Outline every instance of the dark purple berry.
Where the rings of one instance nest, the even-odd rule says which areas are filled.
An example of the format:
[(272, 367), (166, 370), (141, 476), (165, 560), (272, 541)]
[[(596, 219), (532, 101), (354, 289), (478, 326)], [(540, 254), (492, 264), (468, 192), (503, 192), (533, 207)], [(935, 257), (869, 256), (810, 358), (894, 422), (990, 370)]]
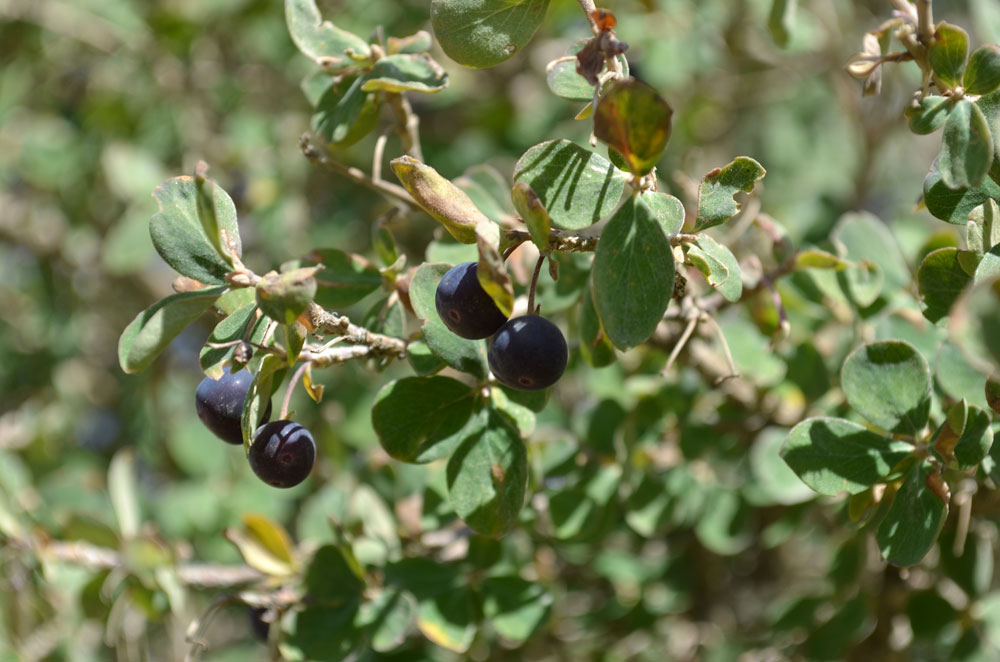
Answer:
[(535, 315), (527, 315), (509, 320), (488, 342), (488, 360), (490, 369), (499, 382), (509, 387), (520, 390), (539, 390), (551, 386), (563, 375), (568, 359), (568, 350), (564, 336), (557, 326), (545, 318)]
[[(244, 403), (254, 376), (246, 369), (232, 374), (227, 367), (222, 377), (218, 381), (206, 376), (196, 389), (196, 410), (199, 418), (216, 436), (230, 444), (239, 445), (243, 443), (241, 428), (241, 421)], [(268, 401), (262, 420), (267, 421), (271, 415), (271, 403)]]
[(447, 328), (457, 335), (467, 339), (481, 339), (490, 337), (507, 319), (479, 283), (477, 276), (477, 262), (466, 262), (453, 267), (443, 276), (436, 289), (435, 302), (437, 312)]
[(270, 624), (266, 622), (262, 618), (267, 611), (266, 608), (248, 606), (247, 610), (250, 627), (256, 638), (265, 644), (268, 640)]
[(300, 424), (287, 420), (280, 420), (268, 423), (258, 428), (254, 435), (248, 458), (251, 468), (260, 479), (274, 487), (287, 488), (301, 483), (310, 474), (316, 455), (316, 445), (310, 432)]

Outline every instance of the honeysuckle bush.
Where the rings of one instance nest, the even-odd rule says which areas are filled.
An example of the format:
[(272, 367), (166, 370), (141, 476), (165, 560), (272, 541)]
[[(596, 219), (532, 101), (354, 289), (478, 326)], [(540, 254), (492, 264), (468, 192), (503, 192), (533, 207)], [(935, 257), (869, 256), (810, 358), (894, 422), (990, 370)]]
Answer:
[[(286, 0), (282, 17), (243, 2), (237, 34), (280, 36), (287, 49), (232, 46), (270, 63), (282, 93), (262, 91), (256, 108), (214, 137), (194, 112), (175, 127), (229, 147), (190, 144), (181, 160), (166, 155), (163, 140), (138, 132), (101, 148), (105, 183), (85, 182), (49, 163), (61, 152), (80, 169), (88, 156), (51, 137), (56, 119), (30, 116), (0, 95), (1, 136), (19, 147), (8, 201), (25, 223), (5, 223), (1, 269), (28, 294), (2, 290), (21, 307), (32, 298), (78, 314), (78, 327), (106, 339), (85, 311), (124, 306), (114, 377), (95, 368), (94, 340), (37, 363), (62, 392), (55, 397), (21, 384), (46, 316), (21, 308), (0, 346), (5, 392), (13, 393), (0, 469), (0, 535), (5, 588), (19, 599), (4, 606), (0, 653), (11, 659), (100, 659), (112, 649), (122, 659), (787, 659), (995, 659), (1000, 652), (1000, 593), (994, 590), (1000, 469), (993, 417), (1000, 404), (1000, 69), (1000, 12), (989, 2), (939, 6), (902, 0), (832, 7), (793, 1), (618, 3), (476, 0), (344, 3)], [(449, 332), (433, 305), (436, 284), (452, 264), (477, 261), (479, 282), (504, 314), (538, 313), (559, 325), (570, 344), (570, 366), (555, 387), (532, 393), (502, 386), (490, 375), (485, 344)], [(311, 479), (287, 491), (257, 482), (240, 451), (205, 434), (193, 411), (194, 382), (230, 369), (254, 375), (243, 411), (244, 452), (267, 405), (312, 429), (320, 447)], [(125, 3), (79, 34), (86, 47), (107, 53), (118, 41), (134, 51), (116, 62), (143, 63), (152, 40), (167, 54), (208, 48), (184, 31), (226, 10), (147, 16), (145, 37), (128, 37), (142, 21)], [(38, 218), (60, 218), (97, 185), (120, 197), (97, 271), (86, 259), (87, 220), (47, 244)], [(79, 455), (58, 431), (81, 409), (73, 393), (110, 382), (120, 387), (120, 436), (90, 433)], [(88, 90), (79, 116), (111, 127), (116, 116), (155, 123), (158, 105), (131, 110)], [(160, 181), (151, 218), (129, 197), (151, 174)], [(238, 643), (250, 637), (243, 604), (268, 626), (267, 645)], [(32, 51), (24, 47), (3, 82), (27, 81)], [(261, 72), (253, 69), (212, 93), (237, 97)], [(155, 80), (176, 81), (174, 55), (166, 55)], [(80, 301), (47, 298), (75, 279)], [(188, 175), (163, 176), (160, 162), (188, 164)], [(19, 266), (25, 249), (38, 260), (41, 277)], [(161, 266), (145, 272), (138, 257), (154, 250)], [(139, 273), (162, 295), (135, 294)], [(282, 119), (270, 142), (259, 138), (276, 115)], [(215, 75), (207, 59), (191, 75)]]

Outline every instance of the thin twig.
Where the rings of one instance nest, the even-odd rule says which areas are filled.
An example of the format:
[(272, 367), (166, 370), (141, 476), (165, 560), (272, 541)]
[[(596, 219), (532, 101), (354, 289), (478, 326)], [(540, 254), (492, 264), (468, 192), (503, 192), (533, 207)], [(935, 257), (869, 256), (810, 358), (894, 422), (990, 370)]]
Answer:
[(389, 198), (403, 203), (409, 207), (413, 207), (417, 205), (408, 192), (402, 187), (383, 180), (376, 181), (371, 177), (358, 168), (347, 166), (331, 158), (326, 149), (314, 143), (312, 138), (306, 133), (300, 139), (300, 148), (305, 157), (311, 162), (343, 175), (356, 182), (372, 189), (384, 195)]
[(345, 337), (347, 341), (357, 345), (364, 345), (369, 347), (373, 356), (394, 356), (398, 358), (405, 358), (407, 350), (407, 344), (405, 340), (372, 332), (362, 327), (355, 325), (345, 316), (325, 310), (317, 304), (312, 303), (306, 314), (311, 325), (317, 333), (324, 335), (336, 335)]
[(279, 420), (285, 420), (287, 417), (292, 393), (297, 383), (305, 371), (309, 367), (310, 362), (306, 361), (296, 370), (291, 379), (285, 393), (282, 404)]
[(537, 283), (541, 270), (543, 264), (546, 258), (546, 254), (540, 254), (535, 266), (531, 280), (529, 289), (528, 312), (529, 316), (535, 314), (534, 302)]
[(666, 376), (670, 369), (696, 328), (699, 320), (699, 315), (696, 314), (691, 316), (682, 334), (672, 349), (665, 366), (661, 371), (661, 376)]
[(722, 346), (726, 358), (730, 373), (722, 376), (715, 381), (716, 386), (729, 379), (739, 377), (739, 372), (735, 365), (728, 343), (721, 328), (714, 318), (708, 314), (702, 314), (701, 319), (708, 322), (715, 332)]
[[(260, 572), (248, 566), (208, 564), (179, 564), (176, 568), (178, 578), (182, 584), (204, 587), (232, 587), (259, 581), (264, 577)], [(67, 542), (58, 541), (47, 543), (41, 546), (39, 551), (62, 561), (73, 563), (94, 569), (114, 569), (124, 567), (124, 562), (117, 551), (81, 541)], [(30, 547), (32, 543), (16, 540), (16, 544)]]
[(933, 40), (935, 31), (933, 21), (932, 0), (916, 0), (917, 14), (918, 18), (917, 35), (920, 41), (924, 46), (929, 48)]
[(330, 347), (315, 351), (305, 351), (299, 356), (318, 368), (325, 368), (330, 366), (347, 362), (351, 360), (373, 356), (373, 351), (371, 347), (364, 345), (349, 345), (345, 346)]
[[(599, 241), (598, 237), (557, 230), (551, 230), (549, 234), (549, 250), (557, 252), (590, 252), (595, 250)], [(505, 235), (505, 241), (509, 244), (518, 244), (530, 240), (530, 233), (522, 230), (506, 230)]]
[(593, 0), (578, 0), (578, 3), (585, 14), (594, 34), (598, 34), (600, 30), (595, 21), (592, 15), (596, 10), (596, 6)]
[(381, 174), (384, 151), (388, 136), (384, 133), (377, 138), (374, 148), (372, 170), (372, 179), (374, 183), (381, 183), (382, 179)]

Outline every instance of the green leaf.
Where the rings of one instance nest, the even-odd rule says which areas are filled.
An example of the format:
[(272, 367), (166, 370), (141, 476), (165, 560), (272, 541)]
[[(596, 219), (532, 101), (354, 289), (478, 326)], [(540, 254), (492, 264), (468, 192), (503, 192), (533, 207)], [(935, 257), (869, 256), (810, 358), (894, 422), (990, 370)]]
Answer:
[(992, 44), (977, 49), (970, 58), (963, 79), (963, 86), (967, 94), (978, 95), (988, 94), (1000, 87), (1000, 46)]
[(241, 246), (239, 234), (234, 237), (228, 235), (220, 225), (220, 217), (225, 222), (235, 222), (235, 215), (230, 220), (227, 216), (234, 213), (231, 199), (224, 191), (219, 195), (220, 188), (214, 180), (208, 179), (206, 175), (208, 167), (206, 163), (200, 161), (196, 167), (195, 182), (197, 194), (197, 208), (198, 216), (205, 234), (217, 252), (231, 265), (232, 261), (231, 249), (236, 248), (236, 257), (240, 257)]
[[(1000, 161), (1000, 89), (989, 94), (982, 96), (977, 100), (976, 104), (983, 114), (986, 119), (994, 138), (995, 161)], [(996, 172), (993, 177), (997, 179)]]
[(369, 92), (379, 90), (394, 92), (411, 91), (429, 93), (440, 91), (448, 85), (448, 75), (430, 56), (425, 53), (417, 55), (400, 54), (387, 56), (378, 60), (365, 76), (362, 91)]
[(136, 373), (146, 369), (182, 330), (201, 316), (226, 289), (226, 285), (175, 294), (162, 299), (140, 313), (124, 330), (119, 340), (118, 349), (119, 365), (125, 373)]
[(618, 204), (623, 192), (627, 176), (607, 159), (567, 140), (554, 140), (537, 144), (525, 152), (514, 167), (514, 181), (527, 183), (538, 196), (549, 213), (553, 227), (569, 230), (579, 230), (594, 224), (612, 212)]
[(994, 168), (989, 176), (984, 179), (980, 187), (952, 189), (945, 185), (938, 158), (934, 163), (923, 184), (924, 202), (929, 212), (937, 218), (953, 224), (965, 226), (971, 212), (991, 199), (1000, 199), (1000, 168)]
[(968, 413), (965, 427), (954, 448), (954, 455), (960, 469), (968, 469), (976, 466), (988, 455), (993, 442), (993, 434), (990, 417), (987, 413), (975, 406), (969, 406)]
[(814, 491), (801, 480), (782, 458), (781, 449), (788, 432), (782, 428), (771, 427), (765, 429), (758, 435), (749, 452), (749, 466), (755, 480), (754, 484), (759, 487), (767, 501), (764, 505), (777, 504), (792, 505), (804, 502), (815, 498)]
[(462, 441), (448, 462), (447, 479), (450, 501), (459, 517), (471, 528), (481, 534), (498, 538), (516, 521), (524, 500), (527, 483), (527, 460), (526, 449), (517, 432), (502, 413), (491, 408), (487, 410), (485, 427), (477, 428)]
[(991, 248), (988, 252), (984, 253), (975, 270), (973, 280), (979, 282), (1000, 274), (1000, 245)]
[(365, 586), (363, 581), (348, 562), (343, 551), (336, 545), (324, 545), (315, 552), (305, 573), (304, 584), (310, 604), (322, 604), (337, 605), (358, 600)]
[(483, 598), (483, 613), (486, 619), (490, 621), (497, 633), (506, 639), (519, 643), (526, 641), (548, 620), (553, 597), (541, 586), (516, 576), (497, 576), (486, 578), (480, 585), (480, 592)]
[(702, 273), (708, 283), (720, 293), (727, 301), (734, 302), (739, 300), (742, 295), (741, 271), (737, 260), (730, 250), (707, 235), (701, 235), (694, 244), (688, 244), (687, 256), (698, 270)]
[[(194, 178), (183, 176), (167, 180), (153, 191), (153, 196), (159, 207), (158, 212), (151, 217), (149, 229), (152, 241), (157, 251), (167, 264), (180, 274), (206, 284), (221, 284), (232, 268), (229, 258), (221, 254), (206, 234), (199, 214), (198, 191)], [(228, 194), (220, 187), (216, 186), (214, 192), (215, 221), (220, 231), (224, 230), (240, 255), (240, 240), (235, 206)]]
[(672, 296), (674, 277), (674, 262), (672, 250), (654, 209), (650, 207), (647, 197), (634, 196), (622, 205), (605, 226), (596, 250), (593, 267), (593, 278), (595, 302), (603, 327), (611, 341), (619, 348), (633, 347), (643, 342), (652, 334), (663, 315)]
[(370, 133), (377, 123), (381, 102), (381, 96), (363, 90), (368, 74), (346, 76), (332, 81), (317, 103), (312, 121), (314, 131), (332, 144), (340, 146), (352, 145)]
[(612, 343), (603, 329), (594, 302), (592, 287), (588, 287), (581, 298), (579, 333), (580, 331), (580, 341), (579, 348), (581, 355), (590, 366), (596, 368), (608, 366), (615, 362), (617, 357)]
[(959, 27), (942, 21), (937, 27), (928, 51), (929, 60), (934, 74), (947, 85), (953, 88), (961, 84), (963, 71), (968, 57), (969, 43), (968, 34)]
[(577, 71), (577, 58), (573, 55), (561, 57), (552, 61), (546, 66), (546, 82), (549, 88), (555, 95), (565, 99), (576, 101), (592, 101), (594, 96), (594, 87), (582, 76)]
[(336, 70), (344, 66), (352, 64), (357, 57), (367, 58), (371, 52), (365, 40), (322, 19), (315, 0), (285, 0), (286, 23), (293, 41), (301, 52), (329, 70)]
[(883, 556), (893, 565), (904, 566), (918, 563), (926, 554), (937, 538), (946, 518), (947, 506), (926, 484), (934, 466), (925, 460), (910, 469), (877, 531), (876, 539)]
[(645, 191), (640, 194), (641, 201), (652, 213), (661, 226), (665, 235), (669, 237), (676, 235), (681, 231), (685, 218), (685, 211), (683, 205), (679, 199), (669, 194), (655, 191)]
[[(213, 348), (207, 343), (223, 345), (241, 340), (247, 335), (247, 340), (252, 343), (260, 344), (263, 340), (268, 324), (267, 319), (263, 316), (255, 316), (257, 308), (256, 303), (250, 303), (240, 308), (219, 322), (215, 327), (199, 355), (200, 364), (204, 373), (209, 376), (218, 379), (222, 376), (226, 364), (231, 363), (237, 346)], [(249, 324), (251, 327), (250, 334), (245, 334)]]
[[(372, 424), (382, 446), (390, 456), (402, 462), (425, 463), (447, 456), (465, 436), (472, 421), (476, 392), (467, 385), (448, 377), (436, 376), (432, 377), (410, 377), (388, 383), (379, 391), (372, 409)], [(475, 422), (480, 425), (484, 422), (477, 414)]]
[(953, 105), (951, 98), (933, 95), (929, 95), (919, 99), (916, 103), (905, 110), (905, 114), (908, 119), (910, 130), (917, 135), (925, 135), (935, 132), (945, 125)]
[(434, 643), (456, 653), (465, 653), (471, 645), (476, 633), (476, 601), (470, 589), (464, 586), (460, 586), (420, 601), (418, 608), (418, 626), (424, 636)]
[(959, 348), (951, 342), (946, 340), (940, 344), (934, 361), (933, 368), (935, 379), (942, 391), (954, 400), (960, 400), (965, 399), (968, 403), (982, 408), (988, 406), (985, 394), (987, 377), (970, 365)]
[(282, 619), (282, 628), (285, 633), (277, 647), (283, 659), (292, 662), (340, 662), (351, 657), (352, 651), (362, 644), (362, 631), (354, 625), (358, 609), (358, 601), (351, 601), (335, 607), (323, 606), (311, 606), (289, 610)]
[(488, 218), (477, 208), (467, 194), (432, 168), (408, 155), (391, 160), (390, 164), (395, 175), (417, 203), (433, 218), (444, 225), (450, 234), (461, 243), (471, 244), (476, 242), (475, 225), (480, 222), (490, 222)]
[(528, 228), (532, 241), (542, 254), (549, 250), (551, 223), (551, 217), (538, 196), (525, 181), (519, 181), (513, 187), (511, 197), (515, 208)]
[(362, 605), (355, 623), (356, 627), (367, 629), (370, 633), (372, 649), (379, 652), (388, 652), (401, 645), (416, 618), (417, 608), (415, 601), (408, 593), (397, 589), (380, 591), (374, 599)]
[(852, 494), (858, 494), (884, 479), (892, 470), (895, 465), (913, 451), (913, 447), (905, 442), (893, 440), (874, 433), (862, 426), (844, 419), (819, 417), (807, 419), (792, 429), (781, 450), (781, 457), (803, 482), (818, 493), (833, 496), (845, 490)]
[(601, 140), (618, 151), (626, 160), (632, 173), (639, 176), (649, 173), (655, 166), (666, 146), (671, 133), (672, 108), (653, 88), (633, 78), (617, 81), (600, 99), (594, 112), (594, 135)]
[(550, 493), (549, 508), (553, 529), (553, 535), (560, 540), (575, 540), (586, 539), (602, 531), (602, 525), (610, 511), (612, 502), (615, 498), (622, 480), (622, 470), (619, 465), (608, 464), (587, 472), (581, 476), (573, 476), (573, 483), (561, 490)]
[(317, 289), (315, 297), (316, 303), (327, 309), (343, 309), (361, 300), (382, 286), (383, 278), (377, 267), (364, 257), (332, 248), (313, 250), (308, 256), (308, 262), (325, 266), (316, 276)]
[(931, 380), (929, 366), (923, 356), (909, 343), (897, 340), (886, 340), (863, 345), (848, 356), (843, 365), (841, 373), (841, 384), (846, 398), (851, 407), (881, 429), (904, 434), (917, 435), (927, 424), (930, 405)]
[(433, 42), (431, 34), (424, 30), (420, 30), (417, 32), (404, 38), (389, 37), (386, 43), (387, 47), (387, 51), (390, 55), (399, 53), (410, 54), (419, 54), (424, 53), (431, 49)]
[(138, 488), (136, 483), (135, 452), (130, 449), (122, 449), (115, 453), (109, 465), (107, 481), (109, 495), (114, 511), (121, 537), (127, 540), (135, 538), (139, 531), (141, 519)]
[(706, 175), (699, 191), (698, 216), (695, 226), (696, 232), (722, 224), (738, 213), (742, 206), (733, 199), (738, 192), (750, 193), (754, 190), (755, 184), (765, 176), (766, 170), (754, 159), (747, 157), (738, 157), (721, 169), (715, 169)]
[(924, 306), (923, 314), (930, 321), (936, 323), (949, 314), (950, 310), (968, 283), (972, 280), (962, 267), (958, 261), (959, 249), (949, 247), (935, 250), (928, 254), (921, 263), (917, 275), (918, 287)]
[(963, 98), (952, 109), (945, 124), (941, 152), (938, 162), (943, 182), (949, 189), (960, 189), (982, 186), (994, 159), (993, 139), (987, 120), (977, 105)]
[(528, 42), (544, 19), (549, 0), (432, 0), (430, 10), (432, 24), (436, 38), (446, 54), (458, 63), (471, 68), (482, 68), (495, 66), (511, 57)]
[(952, 311), (949, 328), (951, 340), (957, 345), (974, 368), (987, 375), (997, 371), (997, 367), (1000, 363), (1000, 276), (996, 276), (977, 283), (963, 294), (956, 303)]
[(509, 221), (515, 213), (510, 197), (511, 189), (503, 175), (495, 167), (484, 164), (478, 164), (470, 167), (459, 177), (454, 180), (455, 185), (465, 191), (475, 205), (491, 220), (502, 225)]
[(410, 285), (410, 300), (417, 317), (424, 320), (423, 329), (424, 339), (433, 354), (450, 366), (458, 370), (472, 374), (480, 378), (485, 378), (487, 371), (484, 345), (481, 341), (464, 339), (449, 331), (438, 315), (435, 304), (436, 287), (451, 265), (436, 263), (425, 263), (415, 272)]
[(752, 515), (747, 505), (741, 498), (737, 491), (726, 489), (716, 489), (711, 492), (704, 511), (695, 526), (695, 533), (700, 543), (713, 553), (725, 556), (732, 556), (745, 550), (753, 541), (753, 528)]
[(768, 27), (772, 37), (775, 42), (779, 47), (784, 48), (787, 46), (795, 23), (798, 0), (772, 0), (771, 8), (768, 21)]

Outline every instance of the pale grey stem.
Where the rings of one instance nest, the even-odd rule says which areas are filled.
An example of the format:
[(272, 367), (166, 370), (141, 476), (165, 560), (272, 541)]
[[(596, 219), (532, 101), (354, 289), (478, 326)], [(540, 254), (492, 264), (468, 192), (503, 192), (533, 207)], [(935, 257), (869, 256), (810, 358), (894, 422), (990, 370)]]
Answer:
[(929, 47), (933, 39), (935, 30), (933, 22), (932, 4), (932, 0), (917, 0), (916, 3), (917, 8), (918, 24), (917, 30), (919, 39), (925, 47)]
[(694, 331), (699, 321), (699, 315), (696, 314), (691, 316), (682, 334), (672, 349), (665, 366), (661, 371), (661, 376), (666, 376), (682, 350), (687, 343)]
[(403, 203), (409, 207), (417, 206), (408, 192), (402, 187), (383, 180), (375, 180), (358, 168), (347, 166), (331, 158), (326, 148), (316, 144), (308, 134), (304, 134), (300, 139), (300, 148), (306, 158), (311, 162), (343, 175), (388, 197)]
[(423, 163), (419, 132), (419, 116), (413, 112), (412, 107), (403, 93), (390, 93), (386, 95), (396, 119), (398, 131), (402, 140), (404, 151)]
[(406, 357), (407, 345), (405, 340), (372, 332), (362, 327), (355, 325), (345, 316), (325, 310), (317, 304), (312, 303), (306, 314), (312, 326), (318, 334), (343, 336), (347, 342), (357, 345), (364, 345), (370, 348), (370, 354), (374, 356), (394, 356), (398, 358)]

